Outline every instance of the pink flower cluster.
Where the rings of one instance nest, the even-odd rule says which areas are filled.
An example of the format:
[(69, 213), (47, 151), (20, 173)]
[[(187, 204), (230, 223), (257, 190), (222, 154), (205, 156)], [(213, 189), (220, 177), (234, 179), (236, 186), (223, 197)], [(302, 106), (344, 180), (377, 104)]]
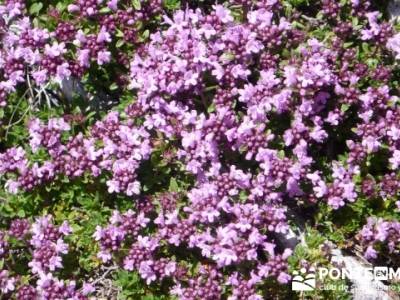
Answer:
[[(20, 0), (8, 0), (0, 6), (0, 39), (1, 43), (0, 52), (0, 107), (6, 105), (7, 95), (16, 91), (17, 88), (25, 83), (35, 84), (41, 88), (47, 83), (53, 81), (61, 83), (63, 79), (71, 77), (81, 78), (84, 73), (93, 65), (102, 66), (109, 63), (119, 63), (123, 68), (124, 55), (121, 51), (113, 54), (111, 49), (117, 38), (118, 29), (124, 33), (125, 43), (138, 45), (140, 32), (136, 29), (139, 22), (149, 22), (161, 12), (162, 4), (158, 1), (143, 1), (141, 8), (137, 10), (131, 8), (125, 9), (123, 5), (118, 5), (118, 1), (111, 1), (107, 4), (100, 1), (77, 1), (77, 4), (71, 4), (69, 10), (72, 14), (70, 18), (82, 18), (77, 22), (63, 22), (61, 15), (66, 12), (57, 10), (49, 11), (49, 18), (53, 18), (58, 24), (54, 31), (38, 28), (33, 25), (26, 11), (25, 2)], [(85, 18), (98, 21), (99, 25), (98, 30), (91, 32), (86, 29), (91, 27), (85, 25)], [(98, 13), (102, 9), (109, 7), (106, 13)], [(122, 76), (119, 81), (120, 84), (124, 82)]]
[[(400, 111), (397, 97), (391, 88), (392, 66), (391, 49), (398, 57), (398, 38), (389, 22), (380, 21), (379, 13), (369, 10), (369, 1), (352, 1), (344, 5), (328, 0), (321, 1), (323, 12), (333, 24), (333, 34), (322, 39), (310, 38), (293, 16), (284, 17), (280, 1), (259, 1), (248, 7), (249, 1), (230, 1), (244, 5), (241, 19), (235, 17), (235, 6), (214, 5), (208, 15), (200, 9), (179, 10), (172, 16), (163, 16), (165, 28), (150, 35), (149, 40), (130, 59), (129, 86), (136, 98), (123, 113), (109, 112), (103, 120), (97, 121), (87, 134), (70, 134), (71, 125), (62, 118), (41, 121), (35, 118), (29, 123), (30, 148), (14, 147), (0, 154), (0, 175), (4, 176), (8, 191), (15, 193), (29, 190), (62, 177), (76, 178), (88, 173), (95, 177), (105, 175), (108, 193), (122, 193), (136, 200), (136, 208), (125, 212), (115, 211), (107, 225), (97, 227), (93, 237), (99, 244), (98, 258), (105, 263), (115, 261), (129, 271), (136, 271), (147, 284), (170, 280), (172, 293), (182, 299), (220, 299), (224, 292), (230, 300), (262, 299), (259, 287), (268, 277), (283, 283), (288, 283), (287, 259), (291, 252), (278, 244), (276, 239), (289, 231), (287, 208), (303, 209), (305, 205), (316, 209), (326, 203), (333, 210), (338, 210), (361, 197), (393, 200), (400, 189), (396, 172), (400, 164)], [(61, 236), (68, 234), (68, 226), (52, 227), (47, 219), (41, 219), (34, 225), (32, 272), (52, 272), (62, 266), (60, 256), (68, 250)], [(194, 181), (180, 193), (153, 193), (144, 200), (140, 197), (144, 183), (138, 175), (157, 150), (163, 151), (162, 157)], [(96, 59), (99, 66), (110, 59), (107, 48), (117, 21), (108, 17), (101, 20), (100, 31), (93, 37), (78, 31), (75, 36), (79, 66), (88, 67), (88, 59)], [(45, 36), (34, 43), (39, 50), (18, 56), (19, 62), (9, 68), (10, 80), (19, 81), (23, 74), (19, 67), (38, 55), (38, 62), (50, 57), (57, 65), (34, 71), (53, 75), (64, 78), (69, 70), (63, 57), (66, 47), (64, 42), (48, 44)], [(361, 233), (362, 243), (367, 246), (366, 258), (376, 258), (374, 246), (379, 242), (385, 242), (392, 253), (398, 250), (399, 223), (370, 219)], [(348, 43), (354, 40), (374, 48), (374, 55), (382, 58), (382, 64), (377, 66), (363, 59)], [(84, 17), (99, 15), (99, 2), (79, 1), (68, 8)], [(70, 293), (71, 285), (47, 276), (38, 286)], [(131, 18), (118, 9), (116, 1), (108, 1), (107, 5), (129, 29)], [(340, 24), (341, 9), (351, 12), (361, 25)], [(49, 158), (40, 164), (30, 157), (40, 148)], [(0, 283), (7, 291), (15, 283), (3, 272)], [(373, 158), (386, 162), (386, 166), (373, 170), (370, 162)], [(58, 30), (64, 35), (70, 35), (73, 29), (66, 24)], [(17, 49), (20, 38), (11, 40), (10, 49)], [(0, 255), (6, 253), (7, 242), (0, 244)], [(10, 4), (6, 12), (15, 11), (16, 4)]]
[(51, 158), (40, 165), (35, 162), (32, 166), (26, 158), (26, 152), (20, 147), (10, 149), (0, 155), (1, 168), (0, 174), (9, 174), (10, 178), (7, 181), (6, 186), (9, 192), (17, 193), (19, 189), (30, 190), (36, 186), (53, 180), (59, 175), (65, 175), (72, 178), (82, 176), (86, 171), (97, 177), (103, 172), (112, 173), (112, 177), (107, 182), (108, 192), (123, 192), (129, 196), (140, 193), (140, 184), (137, 180), (136, 171), (141, 161), (147, 159), (152, 151), (148, 133), (145, 128), (135, 126), (131, 120), (125, 121), (121, 119), (118, 113), (112, 112), (102, 121), (98, 121), (93, 127), (89, 136), (85, 138), (81, 133), (64, 141), (61, 133), (70, 130), (70, 125), (63, 119), (50, 119), (47, 125), (36, 119), (32, 120), (29, 125), (31, 151), (36, 152), (39, 148), (47, 150)]
[[(364, 255), (367, 259), (372, 260), (378, 258), (379, 253), (378, 251), (379, 247), (383, 247), (387, 248), (388, 254), (394, 256), (399, 255), (400, 251), (400, 222), (394, 221), (386, 221), (380, 218), (369, 217), (367, 223), (362, 229), (359, 233), (359, 237), (363, 246), (365, 251)], [(385, 251), (380, 251), (383, 253)]]
[[(67, 299), (82, 300), (87, 299), (86, 295), (94, 290), (89, 288), (90, 284), (84, 283), (84, 288), (82, 291), (76, 286), (76, 282), (72, 280), (65, 281), (57, 278), (57, 270), (63, 268), (62, 255), (68, 253), (68, 246), (63, 239), (71, 233), (71, 229), (67, 222), (65, 222), (59, 226), (54, 225), (52, 216), (49, 215), (38, 218), (32, 225), (27, 219), (16, 219), (12, 221), (8, 230), (0, 232), (0, 258), (6, 258), (16, 254), (7, 241), (11, 238), (19, 240), (22, 244), (26, 252), (32, 252), (31, 260), (28, 264), (32, 276), (28, 283), (18, 274), (13, 274), (13, 266), (5, 263), (0, 271), (0, 293), (5, 296), (10, 296), (11, 292), (15, 292), (17, 299), (27, 300), (34, 299)], [(14, 256), (13, 263), (18, 260), (18, 256)]]
[[(286, 222), (285, 209), (276, 205), (249, 203), (236, 203), (237, 196), (232, 190), (241, 188), (233, 182), (234, 189), (225, 190), (217, 182), (206, 183), (188, 192), (188, 204), (180, 208), (176, 205), (182, 201), (178, 193), (161, 194), (145, 207), (137, 206), (137, 213), (131, 210), (122, 214), (116, 210), (110, 220), (110, 224), (105, 227), (98, 227), (94, 235), (100, 246), (99, 258), (106, 262), (112, 259), (122, 259), (123, 267), (128, 271), (136, 270), (148, 284), (154, 281), (160, 281), (168, 277), (176, 283), (171, 292), (186, 300), (201, 297), (213, 300), (221, 294), (221, 284), (232, 288), (232, 299), (236, 299), (234, 296), (239, 285), (244, 285), (249, 291), (242, 295), (247, 295), (252, 299), (261, 299), (254, 287), (268, 277), (276, 277), (280, 283), (287, 283), (290, 277), (287, 273), (286, 260), (292, 251), (287, 249), (281, 253), (274, 243), (273, 233), (286, 233), (288, 226)], [(180, 247), (198, 255), (200, 275), (204, 271), (212, 277), (206, 279), (191, 275), (187, 267), (190, 262), (178, 255), (174, 260), (165, 253), (171, 253)], [(248, 277), (238, 278), (239, 267), (252, 264)], [(229, 266), (233, 271), (229, 273), (222, 271)], [(130, 249), (127, 254), (123, 254), (126, 247)]]

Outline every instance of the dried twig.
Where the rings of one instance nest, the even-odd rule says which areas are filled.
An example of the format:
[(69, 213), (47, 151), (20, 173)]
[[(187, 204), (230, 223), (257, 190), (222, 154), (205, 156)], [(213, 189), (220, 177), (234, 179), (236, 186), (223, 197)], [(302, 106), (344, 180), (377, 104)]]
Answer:
[(93, 285), (94, 285), (99, 282), (106, 278), (109, 273), (118, 269), (118, 266), (115, 265), (107, 268), (106, 267), (106, 271), (98, 278), (92, 282), (90, 283)]
[(5, 139), (7, 139), (8, 134), (9, 130), (12, 126), (11, 122), (12, 122), (17, 110), (20, 105), (22, 101), (25, 97), (28, 92), (28, 90), (26, 90), (23, 95), (22, 95), (18, 101), (18, 102), (15, 108), (12, 113), (8, 124), (7, 127), (5, 135)]

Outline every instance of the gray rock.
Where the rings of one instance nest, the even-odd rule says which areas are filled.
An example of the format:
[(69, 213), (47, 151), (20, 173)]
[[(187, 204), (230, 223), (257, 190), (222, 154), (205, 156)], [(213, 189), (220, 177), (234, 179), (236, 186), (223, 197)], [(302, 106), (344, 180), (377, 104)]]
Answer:
[(63, 79), (61, 85), (61, 91), (63, 95), (67, 100), (67, 101), (72, 102), (74, 96), (77, 95), (85, 99), (88, 99), (89, 95), (88, 94), (85, 90), (83, 85), (80, 81), (73, 77), (71, 77), (67, 79)]
[(393, 0), (389, 2), (388, 6), (387, 11), (389, 15), (391, 20), (397, 20), (400, 15), (400, 0)]
[(87, 110), (96, 112), (105, 111), (118, 104), (118, 100), (114, 97), (111, 96), (100, 90), (96, 92), (96, 94), (92, 95), (86, 91), (82, 83), (78, 79), (72, 77), (63, 80), (61, 84), (61, 92), (63, 96), (67, 101), (68, 106), (73, 100), (75, 96), (77, 96), (87, 101)]
[[(359, 277), (355, 277), (350, 280), (352, 284), (351, 289), (353, 296), (353, 300), (393, 300), (393, 298), (387, 293), (388, 287), (384, 285), (381, 281), (376, 281), (371, 278), (364, 276)], [(334, 249), (331, 251), (332, 257), (332, 261), (342, 265), (348, 270), (360, 269), (368, 266), (355, 256), (343, 255), (339, 249)]]

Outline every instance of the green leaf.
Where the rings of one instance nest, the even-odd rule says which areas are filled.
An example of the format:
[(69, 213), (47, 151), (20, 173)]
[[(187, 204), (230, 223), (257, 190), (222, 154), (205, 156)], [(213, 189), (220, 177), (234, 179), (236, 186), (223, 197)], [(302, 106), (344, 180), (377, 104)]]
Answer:
[(112, 92), (113, 91), (117, 89), (118, 89), (118, 85), (116, 83), (112, 83), (109, 88)]
[(179, 190), (179, 186), (175, 178), (171, 178), (170, 181), (169, 187), (169, 191), (174, 192), (178, 192)]
[(364, 42), (363, 42), (361, 46), (363, 51), (363, 52), (368, 53), (370, 52), (369, 45), (368, 43)]
[(174, 10), (179, 8), (180, 6), (180, 1), (178, 0), (165, 0), (164, 3), (165, 7), (170, 10)]
[(43, 7), (43, 3), (39, 2), (35, 3), (34, 3), (30, 6), (29, 10), (29, 13), (33, 15), (37, 15)]
[(207, 109), (207, 112), (210, 113), (214, 112), (215, 110), (215, 106), (213, 102)]
[(63, 2), (58, 2), (56, 5), (56, 9), (60, 12), (64, 11), (67, 7), (67, 3)]
[(20, 209), (17, 213), (18, 217), (23, 218), (25, 217), (25, 211), (22, 209)]
[(132, 4), (133, 6), (136, 10), (140, 10), (141, 9), (141, 5), (140, 0), (132, 0)]
[(117, 31), (115, 35), (115, 36), (119, 38), (123, 38), (124, 36), (124, 32), (118, 29), (117, 30)]
[(378, 60), (373, 58), (370, 58), (366, 60), (367, 65), (370, 67), (377, 67), (375, 66), (379, 65), (379, 61)]
[(353, 27), (357, 26), (359, 21), (357, 17), (353, 17), (355, 18), (352, 18), (352, 23)]
[(308, 4), (308, 0), (290, 0), (289, 3), (296, 7), (297, 6), (303, 5), (304, 4)]
[(99, 12), (103, 14), (106, 14), (111, 12), (110, 8), (106, 7), (102, 7), (104, 8), (101, 8)]
[(346, 112), (350, 107), (350, 105), (348, 104), (342, 104), (341, 107), (341, 112)]
[(150, 36), (150, 32), (148, 29), (144, 31), (142, 35), (142, 37), (144, 40), (148, 38)]
[(123, 46), (125, 42), (123, 39), (119, 39), (116, 44), (116, 47), (119, 48)]
[(353, 42), (346, 42), (343, 44), (344, 48), (349, 48), (353, 46)]

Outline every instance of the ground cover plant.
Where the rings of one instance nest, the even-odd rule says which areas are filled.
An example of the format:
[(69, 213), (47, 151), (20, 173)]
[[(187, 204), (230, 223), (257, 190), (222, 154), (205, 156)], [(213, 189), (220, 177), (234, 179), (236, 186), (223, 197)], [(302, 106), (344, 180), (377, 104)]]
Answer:
[[(210, 299), (248, 300), (269, 299), (297, 299), (299, 294), (290, 290), (292, 271), (315, 266), (330, 266), (330, 248), (335, 247), (362, 257), (373, 264), (397, 267), (400, 261), (400, 177), (400, 111), (399, 86), (400, 33), (396, 19), (389, 20), (386, 1), (350, 0), (260, 0), (201, 1), (155, 0), (104, 0), (32, 1), (6, 0), (0, 5), (0, 299)], [(351, 299), (351, 294), (341, 291), (316, 291), (300, 295), (314, 299)], [(299, 233), (299, 227), (304, 228), (304, 238), (295, 248), (286, 243), (289, 232)]]

